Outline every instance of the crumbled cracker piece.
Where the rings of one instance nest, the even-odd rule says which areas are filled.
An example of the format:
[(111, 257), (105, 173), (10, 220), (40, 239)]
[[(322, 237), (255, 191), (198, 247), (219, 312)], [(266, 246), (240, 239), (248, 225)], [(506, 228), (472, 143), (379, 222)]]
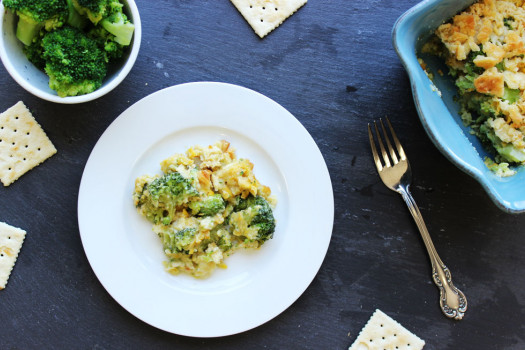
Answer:
[(230, 0), (261, 39), (276, 28), (300, 8), (306, 4), (307, 0)]
[(5, 288), (12, 270), (14, 266), (23, 243), (26, 233), (24, 230), (14, 227), (0, 221), (0, 290)]
[(8, 186), (24, 174), (50, 157), (58, 151), (56, 149), (40, 126), (26, 107), (21, 101), (4, 112), (0, 114), (0, 180), (4, 186)]
[(396, 349), (403, 350), (421, 350), (426, 343), (421, 339), (409, 331), (397, 322), (381, 311), (377, 309), (364, 327), (355, 341), (348, 350), (381, 350), (385, 349), (392, 350)]

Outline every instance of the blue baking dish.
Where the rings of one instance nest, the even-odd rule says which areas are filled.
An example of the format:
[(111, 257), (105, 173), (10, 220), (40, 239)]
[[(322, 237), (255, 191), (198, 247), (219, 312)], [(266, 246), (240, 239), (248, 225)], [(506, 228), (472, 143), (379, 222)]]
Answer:
[[(473, 3), (473, 0), (427, 0), (418, 4), (406, 12), (396, 21), (392, 33), (393, 45), (409, 76), (414, 100), (421, 122), (429, 137), (440, 151), (454, 164), (478, 181), (498, 207), (509, 213), (520, 213), (525, 212), (525, 166), (516, 167), (516, 175), (508, 177), (498, 177), (484, 165), (484, 158), (490, 155), (475, 136), (469, 133), (469, 128), (464, 126), (458, 113), (459, 105), (453, 100), (456, 93), (453, 79), (447, 75), (448, 70), (437, 57), (425, 56), (420, 53), (421, 47), (430, 37), (437, 27)], [(417, 60), (422, 57), (427, 67), (427, 71), (432, 72), (434, 77), (431, 81)], [(437, 74), (441, 70), (442, 74)]]

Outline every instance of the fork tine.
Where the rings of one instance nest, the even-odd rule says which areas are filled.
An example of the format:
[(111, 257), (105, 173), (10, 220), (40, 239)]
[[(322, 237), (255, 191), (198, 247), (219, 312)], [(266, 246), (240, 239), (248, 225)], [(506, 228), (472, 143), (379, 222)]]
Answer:
[(374, 120), (374, 124), (376, 133), (378, 140), (378, 141), (383, 158), (385, 162), (385, 167), (391, 167), (391, 164), (387, 153), (382, 142), (380, 133), (379, 132), (376, 122)]
[(380, 122), (387, 146), (394, 164), (396, 164), (398, 163), (398, 159), (395, 152), (394, 148), (393, 148), (384, 125), (382, 119), (380, 119)]
[(381, 171), (383, 167), (380, 160), (375, 144), (373, 137), (372, 131), (369, 123), (368, 125), (368, 131), (370, 144), (372, 151), (374, 160), (378, 171)]
[(388, 118), (386, 118), (390, 131), (392, 135), (398, 152), (400, 156), (401, 160), (406, 160), (406, 155), (402, 146), (396, 135), (392, 126)]

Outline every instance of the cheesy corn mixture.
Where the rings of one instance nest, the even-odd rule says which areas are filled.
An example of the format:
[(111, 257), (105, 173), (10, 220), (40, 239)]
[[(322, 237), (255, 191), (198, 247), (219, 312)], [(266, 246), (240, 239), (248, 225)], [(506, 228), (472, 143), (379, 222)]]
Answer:
[(198, 145), (190, 148), (183, 154), (176, 154), (162, 161), (161, 168), (163, 175), (141, 176), (136, 179), (133, 200), (138, 212), (153, 223), (153, 230), (161, 240), (167, 260), (163, 263), (167, 271), (174, 274), (185, 273), (201, 278), (209, 276), (217, 266), (226, 268), (223, 259), (239, 249), (250, 248), (258, 248), (266, 241), (272, 238), (275, 228), (275, 220), (273, 214), (276, 202), (269, 187), (262, 185), (254, 176), (253, 165), (249, 160), (236, 157), (235, 151), (227, 141), (220, 141), (212, 145), (204, 147)]
[(444, 58), (449, 70), (449, 74), (453, 76), (459, 93), (458, 100), (462, 106), (461, 115), (464, 122), (495, 153), (494, 161), (487, 159), (486, 164), (500, 175), (505, 176), (514, 174), (507, 165), (517, 165), (525, 163), (525, 35), (525, 2), (520, 0), (484, 0), (474, 4), (439, 27), (435, 33), (438, 39), (426, 45), (423, 51), (437, 53)]

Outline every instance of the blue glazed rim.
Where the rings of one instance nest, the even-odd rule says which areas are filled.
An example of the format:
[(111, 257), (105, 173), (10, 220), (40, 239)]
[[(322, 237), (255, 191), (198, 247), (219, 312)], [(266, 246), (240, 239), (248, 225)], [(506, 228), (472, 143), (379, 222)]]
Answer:
[(410, 79), (414, 102), (421, 122), (430, 139), (441, 152), (454, 164), (460, 169), (478, 181), (496, 205), (505, 212), (515, 214), (525, 212), (525, 166), (517, 167), (517, 173), (513, 176), (505, 178), (498, 177), (487, 168), (483, 161), (488, 154), (486, 150), (474, 136), (469, 134), (468, 128), (463, 125), (457, 112), (459, 108), (452, 98), (455, 91), (450, 78), (437, 76), (431, 81), (421, 67), (417, 59), (417, 51), (423, 43), (439, 25), (474, 2), (473, 0), (425, 0), (410, 9), (400, 16), (394, 25), (392, 33), (392, 39), (393, 45)]

